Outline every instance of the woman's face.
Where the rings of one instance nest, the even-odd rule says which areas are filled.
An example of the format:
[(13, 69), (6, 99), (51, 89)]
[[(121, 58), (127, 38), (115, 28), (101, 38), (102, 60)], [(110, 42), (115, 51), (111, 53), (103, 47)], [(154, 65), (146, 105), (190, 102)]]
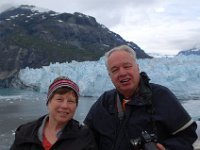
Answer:
[(66, 93), (62, 94), (55, 93), (48, 103), (49, 117), (51, 120), (55, 121), (55, 123), (61, 124), (65, 124), (71, 119), (72, 119), (75, 113), (77, 107), (77, 103), (76, 98), (74, 91), (71, 90)]

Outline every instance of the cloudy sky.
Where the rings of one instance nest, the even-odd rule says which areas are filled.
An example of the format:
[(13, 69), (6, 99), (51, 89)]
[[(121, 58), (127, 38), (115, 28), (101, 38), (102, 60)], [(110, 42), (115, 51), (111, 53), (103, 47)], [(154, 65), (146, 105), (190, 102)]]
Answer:
[(96, 18), (97, 22), (104, 25), (114, 32), (122, 36), (125, 40), (129, 41), (133, 41), (135, 43), (148, 53), (173, 54), (177, 54), (179, 51), (195, 47), (200, 48), (200, 0), (70, 0), (4, 0), (0, 0), (0, 12), (11, 6), (18, 4), (25, 4), (34, 5), (38, 7), (46, 8), (58, 12), (65, 12), (69, 13), (80, 12), (92, 16)]

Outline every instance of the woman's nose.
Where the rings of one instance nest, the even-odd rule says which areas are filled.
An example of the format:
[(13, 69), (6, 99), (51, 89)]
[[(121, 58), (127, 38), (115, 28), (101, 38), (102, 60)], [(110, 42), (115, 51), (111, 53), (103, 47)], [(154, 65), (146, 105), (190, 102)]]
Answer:
[(68, 103), (66, 100), (64, 102), (63, 100), (62, 107), (68, 107)]

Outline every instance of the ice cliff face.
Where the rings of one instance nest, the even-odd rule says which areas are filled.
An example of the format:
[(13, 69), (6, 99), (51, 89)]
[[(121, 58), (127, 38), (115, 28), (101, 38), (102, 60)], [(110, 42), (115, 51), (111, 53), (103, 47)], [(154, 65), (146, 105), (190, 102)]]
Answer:
[[(98, 96), (106, 90), (110, 90), (114, 87), (109, 77), (104, 63), (104, 59), (102, 58), (98, 61), (92, 61), (78, 62), (74, 61), (70, 63), (57, 63), (37, 69), (27, 68), (20, 71), (17, 81), (13, 82), (17, 86), (21, 86), (19, 83), (22, 83), (23, 86), (36, 89), (41, 92), (47, 92), (48, 87), (51, 82), (58, 76), (63, 75), (67, 76), (76, 82), (80, 86), (81, 96)], [(191, 99), (195, 99), (195, 97), (199, 97), (200, 81), (200, 56), (175, 56), (177, 57), (167, 58), (141, 59), (138, 62), (141, 71), (147, 72), (151, 80), (149, 81), (151, 82), (163, 85), (167, 87), (173, 91), (180, 98)]]

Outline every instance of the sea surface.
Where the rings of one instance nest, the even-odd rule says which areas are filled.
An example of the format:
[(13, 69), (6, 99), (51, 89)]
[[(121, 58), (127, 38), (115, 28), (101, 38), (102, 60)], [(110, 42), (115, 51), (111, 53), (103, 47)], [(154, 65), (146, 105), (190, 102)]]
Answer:
[[(14, 134), (15, 130), (20, 124), (31, 121), (47, 113), (46, 100), (46, 93), (42, 93), (31, 91), (26, 90), (10, 89), (0, 89), (0, 150), (8, 150), (10, 146), (14, 139)], [(97, 99), (97, 97), (80, 97), (78, 108), (74, 118), (81, 122), (82, 123), (85, 117), (91, 106)], [(198, 120), (199, 117), (200, 119), (200, 95), (197, 97), (188, 99), (180, 98), (181, 102), (185, 108), (194, 119), (194, 120)]]

